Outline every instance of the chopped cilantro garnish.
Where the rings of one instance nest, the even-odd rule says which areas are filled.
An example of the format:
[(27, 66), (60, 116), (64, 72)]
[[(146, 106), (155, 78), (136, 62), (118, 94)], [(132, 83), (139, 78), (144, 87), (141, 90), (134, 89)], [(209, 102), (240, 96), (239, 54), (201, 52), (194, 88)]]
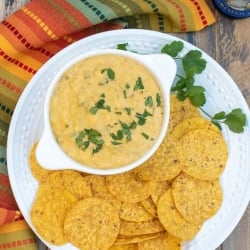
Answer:
[(145, 105), (145, 106), (152, 107), (153, 107), (153, 100), (152, 96), (148, 96), (147, 98), (146, 96)]
[(107, 75), (110, 80), (114, 80), (115, 78), (115, 72), (110, 68), (105, 68), (101, 70), (101, 73), (107, 72)]
[(85, 129), (79, 132), (79, 133), (75, 140), (76, 143), (80, 149), (85, 150), (89, 147), (90, 144), (92, 144), (96, 147), (94, 147), (92, 153), (94, 154), (100, 151), (101, 150), (104, 143), (101, 133), (96, 130), (91, 128), (92, 129)]
[(142, 89), (144, 89), (144, 87), (141, 77), (139, 76), (136, 81), (135, 85), (133, 89), (134, 91)]

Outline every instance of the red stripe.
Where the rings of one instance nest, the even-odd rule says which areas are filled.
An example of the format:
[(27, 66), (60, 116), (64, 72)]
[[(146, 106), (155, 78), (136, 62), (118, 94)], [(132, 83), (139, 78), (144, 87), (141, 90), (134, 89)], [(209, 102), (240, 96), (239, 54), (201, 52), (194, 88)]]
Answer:
[(177, 11), (179, 15), (180, 23), (180, 28), (182, 32), (185, 32), (187, 29), (187, 27), (184, 13), (181, 7), (176, 2), (172, 0), (168, 0), (168, 2), (174, 6)]
[(202, 22), (202, 23), (205, 27), (208, 26), (208, 22), (200, 6), (198, 1), (194, 0), (191, 0), (191, 2), (195, 5), (197, 10), (198, 10), (198, 13)]
[(32, 50), (38, 51), (42, 53), (43, 54), (48, 57), (52, 57), (54, 54), (49, 51), (48, 51), (43, 48), (37, 48), (33, 47), (21, 33), (10, 23), (6, 21), (2, 21), (2, 24), (14, 34), (17, 38), (27, 49)]
[(1, 57), (7, 61), (15, 65), (31, 74), (35, 74), (37, 71), (27, 65), (23, 64), (23, 63), (16, 59), (11, 57), (4, 52), (4, 51), (0, 49), (0, 57)]
[(20, 87), (18, 87), (12, 83), (0, 77), (0, 84), (4, 86), (10, 90), (16, 92), (17, 94), (21, 94), (22, 90)]

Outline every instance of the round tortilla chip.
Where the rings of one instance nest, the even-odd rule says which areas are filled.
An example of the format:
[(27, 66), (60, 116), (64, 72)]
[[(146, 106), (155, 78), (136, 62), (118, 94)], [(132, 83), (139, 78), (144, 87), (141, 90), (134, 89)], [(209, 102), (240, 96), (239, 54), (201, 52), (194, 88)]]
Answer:
[(132, 171), (130, 171), (125, 173), (109, 176), (106, 177), (106, 182), (109, 192), (117, 198), (118, 200), (129, 203), (136, 203), (140, 201), (144, 200), (150, 196), (151, 190), (151, 184), (149, 181), (145, 181), (141, 179), (137, 176), (136, 172)]
[(41, 166), (38, 162), (36, 157), (36, 153), (37, 141), (32, 147), (30, 151), (29, 158), (29, 163), (31, 171), (33, 175), (40, 183), (44, 182), (46, 178), (49, 174), (53, 173), (53, 171), (49, 170), (46, 169)]
[(172, 235), (168, 234), (169, 233), (165, 233), (159, 236), (159, 237), (143, 241), (138, 243), (138, 250), (181, 250), (181, 240)]
[(191, 240), (196, 234), (199, 231), (200, 227), (185, 220), (178, 211), (175, 206), (174, 199), (173, 200), (171, 189), (169, 189), (169, 190), (165, 192), (159, 200), (158, 202), (157, 209), (159, 219), (162, 224), (166, 230), (168, 232), (178, 238), (184, 240)]
[(139, 222), (134, 222), (121, 220), (119, 235), (128, 236), (134, 236), (138, 235), (151, 234), (165, 231), (164, 227), (162, 225), (158, 219), (159, 218), (154, 218), (151, 220)]
[(162, 233), (154, 233), (150, 234), (147, 234), (135, 236), (128, 236), (118, 235), (118, 236), (114, 244), (115, 245), (120, 245), (133, 243), (137, 243), (145, 240), (159, 237)]
[(179, 139), (188, 132), (192, 130), (201, 128), (202, 129), (207, 129), (212, 130), (216, 132), (220, 133), (219, 129), (211, 122), (207, 120), (202, 117), (197, 116), (195, 117), (187, 118), (179, 122), (173, 129), (171, 133), (171, 135), (178, 139)]
[(222, 201), (222, 192), (220, 184), (218, 179), (211, 181), (202, 180), (195, 178), (183, 173), (177, 177), (173, 183), (172, 188), (172, 193), (174, 198), (175, 204), (177, 209), (184, 218), (191, 223), (199, 225), (211, 217), (217, 212), (221, 205)]
[(144, 180), (153, 181), (163, 181), (172, 179), (178, 175), (181, 171), (183, 167), (182, 163), (182, 145), (178, 141), (171, 137), (166, 136), (158, 149), (155, 153), (149, 160), (142, 164), (139, 170), (137, 173), (140, 178)]
[(145, 221), (149, 220), (153, 218), (152, 214), (147, 211), (142, 204), (138, 203), (126, 203), (122, 202), (121, 204), (120, 213), (120, 218), (124, 220), (131, 221)]
[[(31, 220), (39, 234), (46, 241), (55, 245), (60, 245), (64, 244), (68, 242), (68, 240), (64, 233), (63, 226), (64, 221), (66, 214), (76, 201), (75, 197), (69, 192), (60, 188), (55, 188), (49, 192), (47, 192), (47, 188), (45, 194), (37, 197), (32, 206), (30, 216), (31, 216)], [(44, 184), (38, 188), (44, 187)]]
[(121, 203), (121, 201), (115, 198), (109, 191), (106, 184), (106, 178), (103, 176), (93, 175), (89, 175), (84, 178), (91, 187), (92, 192), (93, 196), (98, 198), (102, 198), (108, 201), (115, 207), (117, 211), (120, 211)]
[(157, 205), (159, 199), (170, 187), (171, 189), (172, 181), (170, 180), (166, 180), (168, 181), (162, 181), (154, 182), (151, 194), (151, 197), (155, 205)]
[(67, 186), (67, 189), (74, 194), (77, 199), (80, 200), (84, 198), (92, 197), (92, 191), (90, 186), (86, 180), (85, 177), (81, 176), (77, 176), (70, 186)]
[(142, 206), (154, 217), (158, 216), (157, 215), (157, 208), (151, 197), (151, 196), (149, 197), (145, 200), (141, 201)]
[(182, 145), (183, 161), (184, 166), (182, 171), (194, 177), (206, 180), (211, 180), (216, 179), (220, 176), (224, 169), (226, 165), (228, 156), (227, 145), (223, 137), (220, 133), (215, 132), (211, 130), (201, 129), (197, 129), (189, 132), (183, 136), (180, 140)]
[(77, 202), (67, 214), (65, 218), (64, 224), (64, 228), (65, 234), (70, 242), (74, 245), (81, 249), (88, 249), (97, 250), (101, 249), (105, 250), (112, 246), (116, 239), (118, 235), (120, 224), (120, 220), (117, 212), (111, 204), (107, 201), (100, 198), (96, 198), (87, 198)]

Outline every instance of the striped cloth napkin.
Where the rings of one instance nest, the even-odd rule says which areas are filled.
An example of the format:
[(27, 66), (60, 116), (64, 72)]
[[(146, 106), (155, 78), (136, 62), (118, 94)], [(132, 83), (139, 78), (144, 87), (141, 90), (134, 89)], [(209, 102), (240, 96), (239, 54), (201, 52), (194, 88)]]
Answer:
[(205, 0), (66, 0), (34, 0), (0, 23), (0, 249), (29, 250), (38, 249), (37, 239), (24, 221), (13, 196), (8, 177), (6, 155), (6, 144), (9, 124), (17, 101), (28, 82), (44, 63), (59, 51), (74, 42), (89, 35), (103, 31), (124, 28), (141, 28), (166, 32), (181, 32), (198, 31), (214, 23), (215, 19)]

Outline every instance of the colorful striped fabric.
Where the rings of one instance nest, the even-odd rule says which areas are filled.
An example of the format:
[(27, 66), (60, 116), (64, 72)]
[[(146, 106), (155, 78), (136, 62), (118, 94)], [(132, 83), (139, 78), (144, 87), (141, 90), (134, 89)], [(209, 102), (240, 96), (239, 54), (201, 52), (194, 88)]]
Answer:
[(162, 32), (179, 32), (198, 31), (214, 23), (215, 18), (204, 0), (66, 0), (34, 0), (0, 23), (0, 249), (37, 249), (36, 239), (21, 216), (11, 190), (7, 172), (6, 149), (6, 144), (9, 124), (17, 101), (28, 82), (44, 63), (59, 51), (77, 40), (101, 31), (125, 28), (141, 28), (155, 30)]

